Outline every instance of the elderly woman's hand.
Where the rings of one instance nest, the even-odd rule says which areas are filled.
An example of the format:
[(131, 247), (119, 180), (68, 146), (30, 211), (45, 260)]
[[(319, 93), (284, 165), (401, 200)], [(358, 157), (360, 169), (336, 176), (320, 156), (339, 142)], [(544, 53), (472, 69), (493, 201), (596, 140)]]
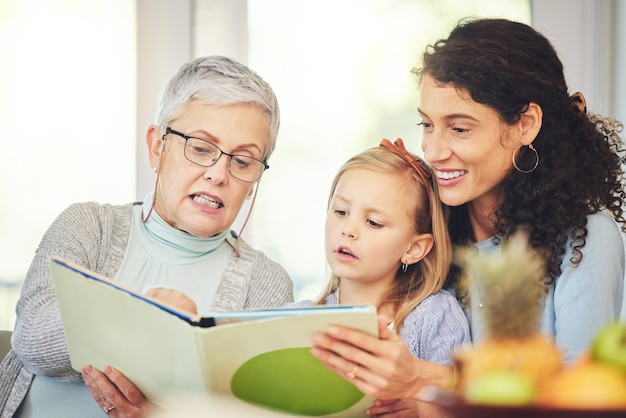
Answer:
[(332, 326), (324, 333), (315, 335), (311, 353), (330, 369), (351, 382), (367, 395), (383, 400), (416, 398), (420, 388), (428, 384), (445, 385), (452, 374), (452, 367), (431, 363), (414, 357), (401, 338), (395, 333), (388, 329), (388, 320), (383, 316), (379, 316), (379, 339), (360, 331), (338, 326)]
[(151, 287), (145, 291), (145, 294), (150, 297), (156, 298), (173, 307), (193, 313), (197, 313), (197, 305), (192, 299), (185, 294), (177, 290), (166, 287), (157, 286)]
[[(83, 379), (86, 385), (91, 392), (95, 400), (104, 412), (110, 417), (123, 418), (137, 418), (146, 417), (156, 407), (150, 403), (136, 386), (120, 372), (108, 365), (103, 372), (90, 365), (82, 368)], [(197, 307), (194, 301), (182, 292), (164, 286), (150, 287), (144, 292), (147, 296), (158, 299), (164, 303), (176, 308), (197, 314)]]
[(137, 387), (121, 373), (113, 368), (107, 366), (103, 372), (91, 366), (87, 366), (82, 369), (83, 377), (85, 383), (91, 392), (95, 400), (103, 411), (110, 417), (121, 418), (139, 418), (148, 416), (157, 407), (148, 401)]

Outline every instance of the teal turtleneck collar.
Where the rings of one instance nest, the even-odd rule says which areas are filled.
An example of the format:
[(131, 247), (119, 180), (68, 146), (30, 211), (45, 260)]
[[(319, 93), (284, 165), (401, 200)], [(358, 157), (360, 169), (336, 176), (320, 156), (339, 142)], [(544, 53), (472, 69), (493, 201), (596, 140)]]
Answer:
[[(201, 238), (175, 228), (170, 225), (158, 214), (156, 210), (153, 210), (148, 220), (143, 224), (143, 228), (139, 228), (142, 240), (150, 252), (155, 251), (159, 252), (163, 251), (169, 254), (168, 259), (173, 255), (177, 257), (188, 258), (196, 258), (208, 255), (225, 244), (230, 235), (230, 229), (209, 238)], [(143, 204), (143, 211), (147, 212), (152, 204), (153, 194), (151, 191), (146, 197)]]

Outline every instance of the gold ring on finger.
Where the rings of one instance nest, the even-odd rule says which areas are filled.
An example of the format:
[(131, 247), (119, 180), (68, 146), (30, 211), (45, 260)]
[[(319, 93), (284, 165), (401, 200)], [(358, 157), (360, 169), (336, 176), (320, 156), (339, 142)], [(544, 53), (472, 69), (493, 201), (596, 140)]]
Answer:
[(356, 377), (356, 373), (360, 367), (359, 365), (356, 365), (351, 371), (346, 374), (348, 378), (353, 379)]

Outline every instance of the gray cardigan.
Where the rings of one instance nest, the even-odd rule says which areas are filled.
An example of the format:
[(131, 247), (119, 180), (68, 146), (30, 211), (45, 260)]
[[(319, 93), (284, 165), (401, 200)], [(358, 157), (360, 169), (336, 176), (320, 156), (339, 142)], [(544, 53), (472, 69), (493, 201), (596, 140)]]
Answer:
[[(0, 364), (0, 418), (11, 418), (26, 395), (35, 373), (68, 382), (77, 382), (82, 379), (80, 374), (72, 369), (48, 267), (49, 257), (55, 255), (65, 258), (107, 277), (115, 277), (124, 257), (129, 237), (133, 204), (119, 205), (101, 204), (91, 202), (72, 205), (59, 215), (44, 235), (27, 274), (16, 309), (17, 317), (12, 339), (13, 348)], [(282, 306), (286, 303), (293, 301), (293, 283), (283, 268), (241, 240), (239, 258), (233, 252), (218, 288), (213, 307), (214, 311), (228, 311)]]

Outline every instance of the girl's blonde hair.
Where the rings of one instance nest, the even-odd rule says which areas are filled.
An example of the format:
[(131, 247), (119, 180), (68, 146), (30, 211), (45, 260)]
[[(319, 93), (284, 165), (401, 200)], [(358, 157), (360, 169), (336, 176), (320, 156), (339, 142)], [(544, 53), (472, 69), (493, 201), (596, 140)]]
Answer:
[[(434, 182), (432, 172), (425, 162), (415, 155), (407, 153), (399, 139), (393, 152), (389, 146), (368, 149), (349, 159), (338, 171), (331, 186), (328, 202), (329, 208), (339, 180), (346, 171), (353, 169), (365, 169), (387, 174), (396, 174), (399, 186), (405, 186), (409, 192), (407, 204), (413, 204), (415, 232), (420, 234), (431, 233), (434, 239), (434, 244), (430, 252), (419, 262), (408, 266), (406, 273), (399, 267), (394, 285), (378, 296), (375, 302), (376, 308), (380, 311), (383, 306), (391, 306), (394, 313), (393, 320), (396, 330), (400, 329), (406, 316), (424, 299), (442, 288), (451, 263), (451, 245), (447, 227), (447, 212), (439, 200), (436, 182)], [(332, 273), (325, 289), (316, 302), (318, 304), (324, 304), (326, 297), (340, 289), (340, 279)]]

